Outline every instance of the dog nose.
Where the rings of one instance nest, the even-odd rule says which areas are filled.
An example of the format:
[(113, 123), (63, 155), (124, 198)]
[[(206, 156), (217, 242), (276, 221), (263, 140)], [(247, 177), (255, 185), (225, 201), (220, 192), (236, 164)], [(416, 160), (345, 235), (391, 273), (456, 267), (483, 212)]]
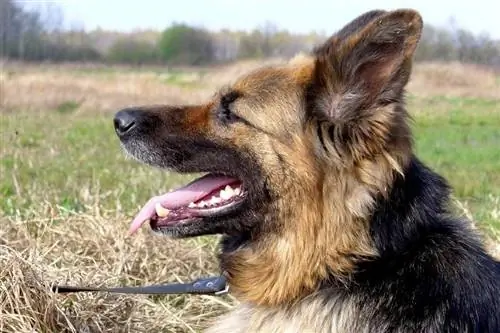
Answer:
[(118, 136), (122, 136), (128, 133), (136, 127), (138, 115), (140, 114), (140, 111), (133, 109), (125, 109), (118, 111), (115, 115), (114, 120), (114, 124), (115, 130)]

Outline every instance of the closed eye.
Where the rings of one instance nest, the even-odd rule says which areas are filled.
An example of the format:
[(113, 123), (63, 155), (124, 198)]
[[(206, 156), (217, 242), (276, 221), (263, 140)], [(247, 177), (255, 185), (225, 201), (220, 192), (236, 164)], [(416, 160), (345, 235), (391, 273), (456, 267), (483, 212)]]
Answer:
[(233, 91), (229, 93), (222, 96), (218, 109), (216, 111), (217, 118), (226, 125), (243, 119), (231, 111), (231, 104), (241, 95), (237, 92)]
[(221, 121), (225, 124), (229, 124), (237, 121), (241, 118), (240, 117), (233, 113), (230, 108), (229, 106), (221, 105), (220, 105), (218, 110), (217, 111), (217, 116), (220, 121)]

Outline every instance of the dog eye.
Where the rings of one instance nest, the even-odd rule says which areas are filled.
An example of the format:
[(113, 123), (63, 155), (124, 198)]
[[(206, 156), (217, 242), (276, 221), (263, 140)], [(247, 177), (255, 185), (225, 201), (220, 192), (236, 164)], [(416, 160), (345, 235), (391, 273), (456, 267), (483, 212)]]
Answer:
[(230, 123), (237, 121), (240, 118), (232, 112), (229, 107), (230, 106), (221, 105), (218, 110), (217, 115), (218, 119), (227, 124)]
[(221, 99), (221, 101), (219, 107), (217, 111), (217, 116), (219, 120), (226, 124), (232, 123), (241, 119), (241, 118), (232, 112), (230, 107), (233, 102), (235, 101), (238, 96), (235, 94), (230, 94), (225, 96)]

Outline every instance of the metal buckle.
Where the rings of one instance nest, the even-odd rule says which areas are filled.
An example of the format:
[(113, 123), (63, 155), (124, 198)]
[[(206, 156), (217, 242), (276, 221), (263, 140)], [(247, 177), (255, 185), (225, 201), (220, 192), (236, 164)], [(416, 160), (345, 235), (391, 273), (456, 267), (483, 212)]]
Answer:
[(227, 294), (229, 291), (229, 285), (230, 284), (226, 283), (224, 290), (219, 291), (214, 293), (214, 295), (218, 296), (221, 295)]

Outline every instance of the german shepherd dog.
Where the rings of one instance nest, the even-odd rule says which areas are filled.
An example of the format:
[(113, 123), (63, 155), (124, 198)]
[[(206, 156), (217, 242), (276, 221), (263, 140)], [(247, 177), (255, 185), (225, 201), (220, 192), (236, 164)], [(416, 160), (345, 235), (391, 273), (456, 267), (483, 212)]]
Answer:
[(154, 232), (176, 238), (221, 234), (220, 267), (228, 279), (231, 292), (239, 301), (234, 311), (222, 317), (208, 332), (400, 332), (457, 332), (500, 333), (500, 265), (486, 251), (467, 221), (453, 215), (449, 202), (450, 189), (445, 179), (423, 164), (413, 153), (409, 120), (404, 101), (405, 88), (410, 76), (413, 56), (421, 35), (423, 23), (419, 12), (407, 8), (393, 11), (373, 10), (356, 18), (307, 55), (297, 57), (279, 66), (262, 67), (240, 78), (202, 105), (133, 107), (120, 110), (114, 117), (115, 130), (125, 150), (136, 159), (150, 165), (183, 173), (204, 173), (202, 177), (177, 190), (152, 198), (133, 221), (129, 232), (134, 232), (147, 221)]

